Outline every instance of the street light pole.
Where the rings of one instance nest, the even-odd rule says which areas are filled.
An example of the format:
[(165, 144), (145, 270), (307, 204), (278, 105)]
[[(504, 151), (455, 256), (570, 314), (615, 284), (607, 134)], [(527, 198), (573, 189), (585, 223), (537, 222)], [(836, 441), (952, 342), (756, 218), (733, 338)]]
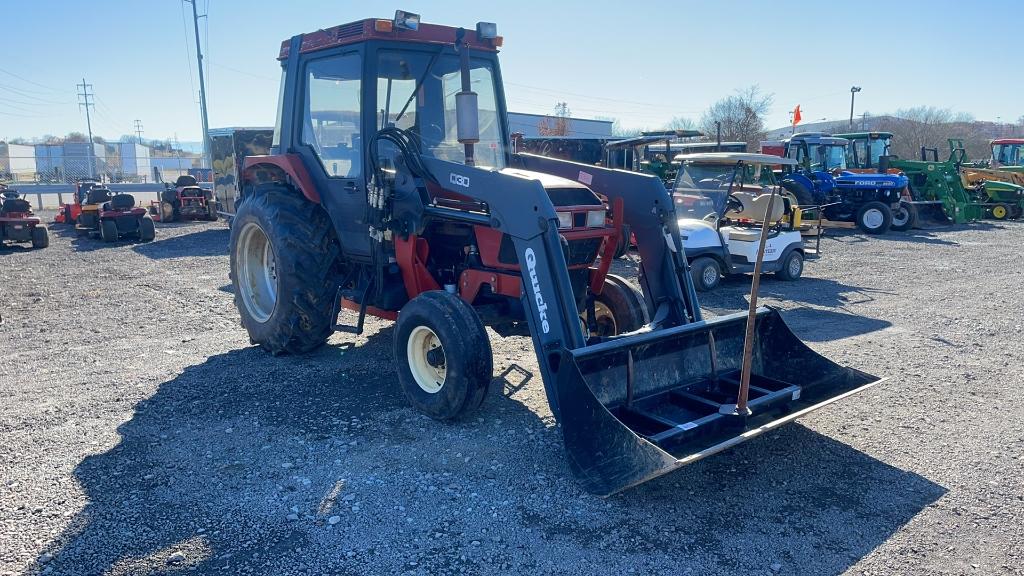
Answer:
[(197, 12), (196, 0), (184, 0), (192, 5), (194, 21), (194, 26), (200, 90), (200, 102), (203, 137), (203, 168), (208, 168), (212, 166), (210, 162), (209, 131), (206, 96), (205, 83), (203, 69), (203, 62), (198, 25), (200, 17), (207, 17), (208, 15), (199, 16)]
[(853, 126), (854, 104), (855, 94), (861, 91), (861, 87), (857, 86), (851, 86), (850, 93), (851, 91), (851, 106), (850, 111), (849, 126), (852, 130)]

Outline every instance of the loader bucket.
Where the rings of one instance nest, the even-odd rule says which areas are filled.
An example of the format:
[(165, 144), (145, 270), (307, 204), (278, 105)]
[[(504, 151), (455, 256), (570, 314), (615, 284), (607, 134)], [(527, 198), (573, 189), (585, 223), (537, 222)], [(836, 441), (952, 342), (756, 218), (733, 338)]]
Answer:
[(878, 377), (836, 364), (810, 349), (790, 331), (777, 310), (761, 308), (757, 313), (748, 416), (735, 415), (735, 410), (747, 312), (656, 331), (638, 333), (578, 349), (563, 351), (556, 383), (565, 445), (572, 471), (588, 491), (605, 497), (654, 478), (738, 444), (881, 381)]
[(953, 222), (946, 213), (944, 205), (941, 201), (915, 201), (911, 205), (916, 212), (916, 222), (914, 227), (920, 229), (931, 229), (947, 227), (953, 224)]

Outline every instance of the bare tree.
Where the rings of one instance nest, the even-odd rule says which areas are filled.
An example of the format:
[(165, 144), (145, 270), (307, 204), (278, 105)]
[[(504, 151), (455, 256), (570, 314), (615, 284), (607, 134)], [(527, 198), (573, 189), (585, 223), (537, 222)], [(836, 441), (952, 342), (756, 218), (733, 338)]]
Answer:
[(766, 131), (764, 120), (773, 102), (773, 96), (762, 92), (758, 85), (754, 85), (738, 91), (734, 94), (715, 102), (702, 116), (700, 122), (700, 130), (709, 135), (717, 133), (717, 126), (720, 122), (723, 140), (747, 142), (749, 149), (756, 149), (760, 141), (764, 138)]
[(935, 148), (940, 159), (948, 158), (950, 150), (948, 140), (953, 137), (961, 140), (970, 157), (978, 159), (988, 155), (988, 140), (998, 134), (999, 127), (993, 123), (976, 121), (970, 114), (954, 112), (948, 109), (925, 106), (897, 110), (893, 115), (879, 118), (874, 125), (875, 130), (892, 132), (895, 136), (890, 152), (902, 158), (919, 159), (923, 148)]
[(571, 113), (566, 102), (560, 102), (555, 105), (553, 118), (544, 118), (538, 126), (538, 131), (541, 136), (554, 136), (563, 137), (569, 135), (569, 120)]
[(665, 130), (693, 130), (697, 129), (696, 122), (689, 118), (681, 116), (675, 116), (665, 126)]

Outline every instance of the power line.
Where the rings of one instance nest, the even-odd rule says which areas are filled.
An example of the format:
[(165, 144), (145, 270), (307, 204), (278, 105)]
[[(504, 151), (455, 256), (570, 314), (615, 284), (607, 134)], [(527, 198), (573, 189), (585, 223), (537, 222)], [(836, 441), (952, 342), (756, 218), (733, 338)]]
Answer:
[(38, 87), (44, 88), (50, 92), (59, 93), (63, 93), (63, 90), (42, 84), (16, 74), (7, 70), (0, 68), (0, 72), (2, 72), (8, 75)]

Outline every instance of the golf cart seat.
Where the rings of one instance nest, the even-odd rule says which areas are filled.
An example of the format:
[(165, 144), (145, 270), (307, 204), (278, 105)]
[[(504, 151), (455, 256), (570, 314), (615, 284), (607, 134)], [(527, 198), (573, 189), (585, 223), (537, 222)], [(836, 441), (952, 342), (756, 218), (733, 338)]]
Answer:
[(93, 187), (88, 190), (85, 203), (88, 204), (100, 204), (108, 201), (111, 199), (112, 193), (109, 188), (97, 186), (99, 187)]
[(779, 221), (785, 215), (785, 203), (781, 197), (776, 197), (771, 206), (771, 213), (768, 215), (768, 207), (771, 197), (770, 193), (757, 195), (745, 192), (735, 192), (731, 195), (739, 199), (743, 206), (741, 211), (731, 210), (726, 213), (726, 217), (737, 220), (743, 219), (761, 222), (767, 220), (772, 223)]
[(197, 180), (194, 176), (188, 175), (183, 175), (178, 177), (175, 183), (175, 187), (197, 186), (198, 184)]
[(135, 205), (135, 198), (131, 195), (122, 193), (114, 195), (110, 201), (111, 208), (115, 210), (127, 210), (133, 208)]

